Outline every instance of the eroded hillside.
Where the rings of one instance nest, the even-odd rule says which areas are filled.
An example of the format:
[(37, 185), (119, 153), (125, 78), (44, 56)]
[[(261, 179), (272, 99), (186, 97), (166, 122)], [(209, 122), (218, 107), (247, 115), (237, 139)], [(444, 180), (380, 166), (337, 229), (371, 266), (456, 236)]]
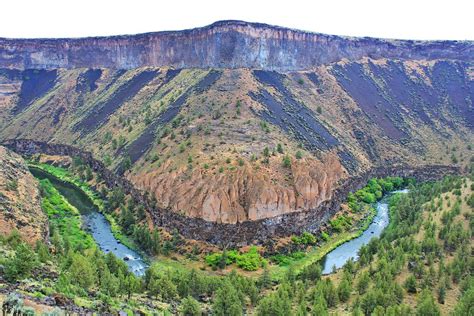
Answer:
[(249, 69), (220, 70), (145, 68), (123, 71), (104, 69), (84, 69), (49, 71), (2, 71), (1, 139), (24, 138), (70, 144), (93, 152), (96, 157), (118, 173), (123, 173), (139, 187), (153, 194), (159, 205), (185, 215), (223, 223), (231, 223), (268, 218), (291, 212), (316, 209), (321, 202), (330, 199), (333, 191), (339, 181), (381, 165), (408, 164), (412, 166), (428, 164), (451, 164), (454, 158), (461, 163), (467, 163), (469, 156), (468, 144), (473, 142), (473, 107), (474, 91), (470, 64), (450, 61), (412, 62), (366, 59), (356, 63), (344, 62), (319, 67), (311, 71), (287, 73)]
[(41, 201), (37, 182), (28, 169), (23, 159), (18, 155), (8, 150), (4, 147), (0, 146), (0, 232), (3, 236), (7, 236), (15, 230), (17, 230), (23, 239), (33, 245), (37, 240), (46, 240), (48, 237), (48, 220), (41, 207)]
[[(378, 167), (468, 164), (472, 156), (474, 121), (474, 68), (470, 42), (452, 42), (449, 49), (436, 42), (400, 42), (374, 41), (379, 45), (391, 44), (399, 48), (398, 53), (379, 51), (378, 56), (370, 53), (372, 43), (361, 41), (359, 49), (347, 49), (348, 57), (338, 51), (328, 59), (297, 64), (307, 70), (276, 72), (270, 64), (258, 69), (251, 63), (245, 68), (223, 66), (218, 68), (197, 68), (149, 67), (129, 66), (117, 69), (117, 65), (77, 68), (73, 63), (62, 68), (44, 62), (42, 69), (6, 68), (0, 71), (0, 140), (23, 138), (72, 145), (91, 152), (111, 170), (126, 177), (153, 197), (160, 208), (218, 223), (233, 223), (265, 219), (301, 211), (318, 211), (319, 204), (330, 199), (341, 183)], [(268, 37), (297, 42), (319, 37), (313, 35), (289, 36), (297, 31), (284, 32), (277, 28)], [(225, 23), (209, 27), (216, 33), (247, 34), (248, 28), (237, 23), (235, 30)], [(328, 47), (318, 42), (312, 51), (327, 54)], [(336, 38), (339, 44), (351, 45), (355, 39)], [(411, 45), (417, 47), (413, 57), (403, 53)], [(196, 31), (185, 31), (181, 36), (197, 35)], [(464, 52), (456, 57), (450, 53), (459, 50)], [(18, 44), (22, 47), (30, 47), (27, 41)], [(292, 50), (288, 48), (287, 57), (291, 59)], [(102, 50), (109, 50), (97, 40)], [(182, 60), (187, 61), (191, 57), (183, 55)], [(40, 44), (36, 49), (46, 52)]]

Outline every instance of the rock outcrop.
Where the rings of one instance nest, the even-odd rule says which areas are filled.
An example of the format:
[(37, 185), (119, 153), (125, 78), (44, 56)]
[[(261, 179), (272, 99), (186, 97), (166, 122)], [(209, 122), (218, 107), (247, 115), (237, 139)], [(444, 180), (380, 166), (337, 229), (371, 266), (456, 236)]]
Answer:
[(39, 69), (74, 68), (106, 68), (127, 69), (150, 66), (171, 66), (179, 68), (257, 68), (284, 71), (308, 69), (345, 59), (353, 61), (366, 57), (374, 58), (421, 59), (425, 60), (438, 59), (473, 60), (474, 52), (473, 42), (463, 41), (414, 41), (343, 37), (308, 32), (256, 23), (237, 21), (221, 21), (205, 27), (188, 30), (150, 33), (127, 36), (99, 37), (72, 39), (0, 39), (0, 68)]
[(313, 209), (303, 212), (292, 212), (270, 218), (241, 222), (235, 224), (211, 222), (200, 218), (194, 218), (166, 209), (154, 206), (142, 191), (137, 190), (128, 180), (111, 172), (99, 161), (94, 159), (91, 154), (69, 145), (51, 144), (29, 140), (10, 140), (3, 143), (9, 148), (23, 155), (32, 155), (40, 153), (51, 155), (71, 156), (80, 158), (96, 172), (102, 175), (100, 176), (110, 188), (119, 187), (126, 193), (131, 195), (135, 200), (144, 205), (149, 210), (155, 225), (170, 230), (176, 229), (186, 238), (201, 240), (222, 246), (240, 246), (252, 243), (263, 243), (270, 237), (282, 237), (299, 233), (304, 230), (315, 232), (325, 222), (339, 210), (341, 203), (345, 202), (348, 193), (359, 189), (365, 185), (370, 178), (375, 177), (398, 176), (415, 178), (419, 180), (432, 180), (439, 179), (446, 175), (457, 174), (461, 172), (460, 168), (453, 166), (436, 165), (417, 167), (412, 167), (405, 165), (397, 165), (374, 168), (360, 175), (344, 179), (334, 191), (331, 199), (325, 200)]
[(17, 154), (12, 152), (4, 147), (0, 146), (0, 233), (4, 236), (9, 235), (14, 229), (18, 230), (22, 238), (28, 243), (33, 244), (38, 240), (47, 240), (49, 228), (47, 217), (41, 207), (41, 200), (37, 181), (29, 171), (23, 159)]
[[(176, 228), (187, 237), (207, 240), (217, 243), (262, 240), (273, 235), (282, 236), (308, 229), (313, 231), (334, 213), (349, 191), (361, 186), (368, 176), (402, 175), (417, 171), (420, 179), (435, 170), (457, 172), (470, 162), (474, 140), (474, 43), (467, 41), (406, 41), (332, 36), (238, 21), (222, 21), (206, 27), (189, 30), (125, 36), (73, 39), (0, 39), (0, 142), (13, 140), (10, 144), (23, 154), (37, 152), (80, 157), (102, 176), (110, 187), (119, 186), (142, 201), (156, 225), (171, 229)], [(446, 167), (423, 169), (434, 165)]]
[(294, 212), (317, 208), (322, 202), (330, 199), (338, 181), (345, 176), (344, 169), (335, 155), (329, 155), (321, 162), (312, 158), (295, 160), (288, 171), (289, 183), (272, 181), (271, 177), (265, 173), (247, 166), (237, 170), (231, 176), (220, 173), (211, 174), (203, 170), (196, 169), (190, 175), (185, 167), (170, 173), (165, 171), (170, 168), (169, 163), (163, 165), (159, 168), (150, 172), (144, 171), (133, 176), (130, 180), (143, 190), (154, 193), (159, 198), (158, 203), (164, 208), (170, 208), (191, 217), (198, 217), (211, 222), (235, 224), (239, 222), (260, 220)]

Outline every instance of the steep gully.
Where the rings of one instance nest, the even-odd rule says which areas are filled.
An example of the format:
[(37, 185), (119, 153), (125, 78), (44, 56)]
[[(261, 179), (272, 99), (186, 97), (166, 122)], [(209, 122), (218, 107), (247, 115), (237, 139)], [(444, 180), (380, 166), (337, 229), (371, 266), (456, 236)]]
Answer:
[(107, 169), (103, 163), (93, 158), (92, 154), (81, 150), (72, 146), (60, 144), (53, 144), (26, 139), (6, 140), (4, 146), (22, 155), (28, 156), (36, 154), (60, 155), (80, 158), (96, 172), (100, 174), (109, 188), (120, 187), (126, 194), (130, 194), (136, 201), (144, 205), (151, 215), (155, 224), (168, 230), (176, 229), (186, 238), (206, 241), (221, 246), (241, 246), (251, 243), (264, 243), (273, 237), (282, 237), (299, 233), (304, 230), (315, 232), (324, 223), (337, 212), (349, 193), (361, 188), (372, 177), (396, 176), (411, 177), (421, 181), (438, 179), (446, 175), (461, 173), (460, 168), (454, 166), (434, 165), (418, 167), (413, 167), (406, 165), (381, 166), (373, 168), (364, 174), (354, 176), (341, 183), (334, 191), (332, 199), (322, 203), (319, 207), (303, 212), (286, 214), (272, 218), (255, 221), (248, 221), (235, 224), (225, 224), (206, 221), (202, 219), (185, 217), (168, 209), (156, 208), (143, 192), (139, 190), (128, 180)]

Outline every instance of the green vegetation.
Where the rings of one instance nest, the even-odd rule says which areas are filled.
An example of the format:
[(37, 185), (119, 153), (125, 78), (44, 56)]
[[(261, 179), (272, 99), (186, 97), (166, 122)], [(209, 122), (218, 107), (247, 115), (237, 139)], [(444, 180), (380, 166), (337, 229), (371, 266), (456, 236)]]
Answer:
[(329, 230), (321, 232), (319, 240), (316, 244), (298, 242), (301, 237), (293, 236), (290, 245), (290, 252), (284, 255), (279, 253), (271, 256), (271, 261), (279, 265), (277, 268), (272, 268), (274, 279), (281, 279), (289, 268), (293, 268), (296, 272), (300, 272), (309, 265), (322, 259), (328, 253), (340, 245), (361, 235), (368, 227), (376, 214), (376, 211), (372, 204), (367, 202), (367, 195), (372, 196), (376, 201), (381, 199), (384, 194), (391, 191), (405, 187), (411, 181), (396, 177), (389, 177), (382, 179), (372, 178), (366, 186), (354, 193), (349, 193), (347, 201), (349, 208), (353, 214), (357, 214), (362, 218), (358, 221), (354, 221), (349, 213), (337, 215), (329, 221)]
[(302, 244), (303, 245), (312, 245), (316, 244), (316, 238), (312, 233), (304, 231), (300, 236), (292, 236), (292, 238), (291, 239), (294, 244), (298, 245)]
[[(61, 295), (74, 300), (76, 304), (89, 307), (102, 314), (123, 310), (131, 313), (201, 315), (208, 311), (214, 315), (318, 315), (341, 314), (366, 315), (469, 315), (474, 297), (473, 261), (471, 244), (473, 224), (472, 188), (468, 180), (449, 176), (442, 181), (432, 183), (414, 184), (399, 178), (371, 179), (367, 186), (348, 197), (349, 209), (333, 218), (325, 231), (318, 235), (307, 232), (292, 237), (290, 243), (295, 251), (275, 254), (269, 258), (280, 267), (269, 266), (257, 247), (250, 247), (248, 251), (226, 250), (205, 256), (206, 263), (215, 270), (234, 266), (246, 271), (263, 270), (258, 277), (246, 277), (233, 271), (222, 277), (172, 264), (165, 268), (162, 260), (153, 263), (141, 279), (129, 272), (124, 262), (110, 254), (104, 255), (94, 244), (90, 236), (80, 230), (80, 220), (75, 209), (57, 192), (47, 179), (40, 182), (44, 208), (51, 222), (51, 248), (39, 241), (34, 248), (22, 242), (17, 232), (7, 237), (0, 237), (0, 249), (6, 256), (0, 259), (8, 282), (21, 285), (27, 295), (46, 296)], [(134, 237), (145, 251), (154, 255), (180, 251), (183, 241), (176, 230), (169, 237), (156, 230), (150, 231), (143, 220), (144, 210), (137, 202), (129, 198), (118, 188), (107, 193), (107, 202), (100, 203), (106, 215), (111, 213), (125, 235)], [(360, 249), (358, 262), (348, 261), (342, 269), (329, 276), (322, 276), (318, 260), (333, 248), (358, 234), (369, 221), (372, 201), (380, 199), (383, 194), (409, 184), (410, 193), (403, 195), (393, 195), (389, 207), (391, 222), (379, 239), (374, 239)], [(34, 278), (34, 285), (28, 286)], [(67, 221), (69, 228), (62, 224)]]
[(59, 235), (68, 244), (74, 248), (85, 249), (92, 247), (94, 242), (91, 236), (83, 231), (81, 227), (82, 223), (79, 211), (67, 202), (52, 185), (49, 180), (45, 179), (40, 181), (40, 190), (42, 197), (42, 208), (47, 215), (50, 223), (50, 231), (53, 239), (57, 239)]
[(244, 270), (249, 271), (255, 271), (263, 267), (267, 264), (266, 260), (262, 257), (258, 251), (257, 247), (253, 246), (246, 252), (240, 253), (236, 250), (224, 251), (220, 253), (212, 253), (206, 256), (205, 260), (208, 265), (214, 268), (218, 268), (223, 269), (227, 266), (235, 263), (238, 267)]
[(291, 166), (291, 159), (288, 155), (284, 155), (282, 159), (282, 163), (283, 167), (288, 168), (292, 167)]
[(17, 191), (18, 189), (18, 184), (17, 180), (13, 179), (15, 180), (9, 180), (6, 184), (6, 189), (9, 191)]

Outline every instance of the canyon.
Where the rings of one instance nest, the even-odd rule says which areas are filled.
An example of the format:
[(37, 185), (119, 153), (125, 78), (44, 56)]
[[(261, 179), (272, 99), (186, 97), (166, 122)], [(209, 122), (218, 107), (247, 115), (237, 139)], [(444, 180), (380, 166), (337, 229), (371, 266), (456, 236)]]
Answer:
[(463, 172), (471, 162), (474, 137), (474, 43), (467, 41), (413, 41), (340, 37), (239, 21), (221, 21), (202, 28), (124, 36), (71, 39), (0, 39), (0, 142), (22, 154), (41, 153), (81, 157), (113, 187), (119, 186), (145, 204), (155, 226), (178, 230), (183, 236), (222, 245), (262, 242), (270, 236), (283, 237), (306, 230), (315, 231), (339, 210), (348, 193), (362, 187), (370, 177), (396, 175), (431, 180), (444, 175)]

